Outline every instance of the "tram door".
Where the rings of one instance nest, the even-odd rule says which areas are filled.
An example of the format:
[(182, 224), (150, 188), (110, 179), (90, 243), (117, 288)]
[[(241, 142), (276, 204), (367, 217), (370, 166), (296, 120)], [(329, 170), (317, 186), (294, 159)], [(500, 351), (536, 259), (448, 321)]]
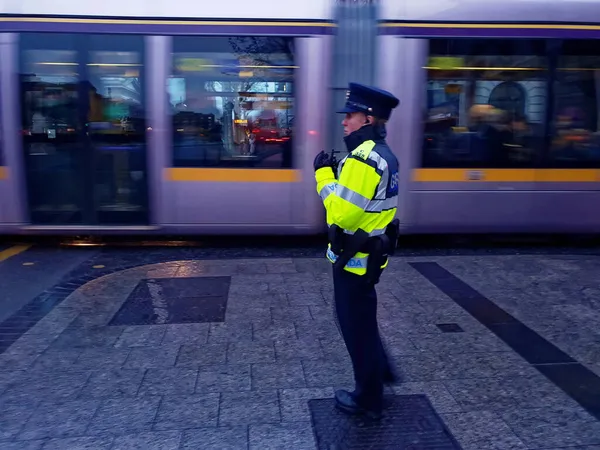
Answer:
[(144, 62), (144, 36), (32, 33), (22, 33), (20, 37), (20, 74), (21, 118), (30, 218), (33, 225), (141, 225), (149, 223), (147, 186)]

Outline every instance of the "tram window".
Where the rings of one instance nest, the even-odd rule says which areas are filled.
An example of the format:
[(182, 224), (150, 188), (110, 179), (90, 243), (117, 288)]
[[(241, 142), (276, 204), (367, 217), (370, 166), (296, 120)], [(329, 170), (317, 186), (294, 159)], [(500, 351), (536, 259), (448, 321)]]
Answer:
[[(2, 120), (2, 111), (0, 107), (0, 167), (4, 165), (4, 138)], [(0, 180), (2, 179), (4, 174), (2, 169), (0, 169)], [(0, 93), (0, 105), (1, 103), (1, 91)], [(0, 68), (1, 66), (1, 61), (0, 63)]]
[(23, 33), (19, 35), (20, 57), (21, 132), (25, 159), (28, 197), (32, 224), (147, 224), (146, 135), (144, 99), (144, 37), (136, 35), (103, 35), (48, 33)]
[[(4, 166), (4, 138), (3, 129), (1, 121), (2, 117), (1, 112), (0, 113), (0, 166)], [(2, 178), (3, 174), (0, 168), (0, 179)]]
[(294, 118), (294, 39), (286, 37), (199, 37), (177, 36), (173, 40), (173, 69), (167, 85), (171, 113), (174, 151), (173, 164), (177, 167), (204, 167), (289, 168), (292, 164), (292, 145)]
[(545, 55), (545, 42), (541, 40), (471, 39), (431, 39), (429, 43), (429, 57), (426, 68), (427, 78), (422, 163), (422, 167), (471, 167), (492, 168), (533, 166), (537, 162), (544, 143), (548, 61)]
[(556, 73), (554, 80), (554, 106), (552, 127), (550, 131), (551, 137), (546, 163), (553, 167), (600, 167), (600, 116), (599, 112), (600, 82), (600, 51), (597, 47), (597, 41), (585, 40), (569, 40), (563, 42), (561, 52), (558, 57)]

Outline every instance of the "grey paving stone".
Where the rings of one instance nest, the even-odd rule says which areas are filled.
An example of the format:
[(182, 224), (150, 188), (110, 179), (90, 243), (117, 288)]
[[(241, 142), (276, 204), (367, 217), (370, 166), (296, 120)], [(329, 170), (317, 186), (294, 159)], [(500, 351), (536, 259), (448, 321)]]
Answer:
[(580, 408), (550, 407), (539, 409), (520, 409), (502, 414), (502, 418), (528, 447), (533, 448), (577, 446), (578, 445), (600, 445), (600, 422)]
[(228, 308), (225, 317), (225, 322), (228, 323), (245, 322), (258, 323), (264, 326), (269, 324), (272, 322), (271, 307), (267, 306), (259, 307), (254, 306), (252, 307), (247, 307), (243, 309), (236, 308), (234, 309)]
[(208, 323), (196, 323), (192, 324), (175, 324), (166, 326), (166, 331), (162, 343), (164, 345), (178, 344), (183, 345), (202, 345), (207, 343), (210, 324)]
[(177, 265), (169, 265), (168, 263), (164, 263), (158, 267), (148, 270), (146, 274), (146, 278), (168, 278), (175, 277), (178, 271), (180, 270), (181, 266)]
[(233, 342), (229, 343), (227, 351), (227, 363), (232, 364), (275, 362), (275, 353), (273, 341), (269, 340), (263, 341), (239, 342)]
[(272, 391), (273, 389), (286, 388), (300, 388), (305, 386), (305, 382), (302, 364), (298, 361), (297, 362), (275, 363), (266, 363), (252, 364), (252, 390), (267, 390)]
[(181, 349), (177, 358), (176, 365), (178, 367), (195, 368), (204, 365), (212, 365), (225, 364), (227, 361), (227, 343), (210, 343), (199, 346), (189, 345), (181, 345)]
[(70, 371), (68, 372), (59, 372), (49, 373), (30, 372), (6, 390), (0, 399), (8, 401), (30, 402), (39, 398), (46, 400), (74, 400), (80, 392), (90, 375), (90, 372), (84, 371)]
[(479, 354), (475, 356), (477, 360), (486, 364), (489, 368), (491, 376), (533, 376), (539, 374), (537, 370), (525, 360), (515, 352), (512, 351), (508, 352), (494, 352), (486, 354)]
[(281, 408), (282, 420), (284, 422), (310, 421), (310, 412), (308, 408), (308, 400), (312, 399), (327, 398), (332, 398), (334, 395), (334, 388), (299, 388), (297, 389), (283, 389), (279, 391), (279, 396)]
[(293, 323), (283, 322), (273, 322), (268, 324), (262, 323), (252, 323), (253, 336), (253, 340), (261, 341), (270, 340), (292, 340), (296, 339), (296, 331)]
[(288, 302), (291, 307), (298, 306), (320, 306), (325, 304), (325, 299), (320, 291), (312, 293), (302, 292), (292, 292), (287, 294)]
[(114, 439), (114, 443), (111, 450), (175, 450), (179, 449), (181, 438), (182, 437), (181, 432), (173, 431), (169, 431), (165, 432), (147, 432), (131, 435), (123, 436), (119, 436)]
[(151, 347), (140, 347), (131, 349), (128, 357), (123, 365), (123, 369), (136, 369), (165, 368), (172, 367), (175, 365), (181, 346), (177, 345), (163, 345), (165, 346)]
[(352, 366), (347, 364), (322, 359), (320, 360), (303, 360), (302, 363), (306, 380), (307, 387), (331, 387), (352, 385), (354, 381), (352, 370)]
[(75, 437), (73, 438), (68, 438), (52, 439), (46, 442), (42, 448), (45, 450), (108, 450), (112, 448), (114, 437)]
[(426, 395), (434, 408), (439, 413), (462, 412), (461, 406), (457, 402), (445, 385), (441, 382), (409, 382), (393, 386), (392, 388), (393, 392), (397, 395), (424, 394)]
[(303, 322), (295, 322), (295, 325), (298, 339), (313, 338), (333, 340), (342, 338), (332, 318), (327, 320), (315, 320)]
[(312, 317), (308, 306), (291, 306), (289, 307), (283, 307), (279, 308), (273, 307), (271, 308), (272, 316), (273, 320), (276, 320), (292, 322), (304, 322), (312, 320)]
[(108, 399), (103, 401), (91, 422), (85, 434), (90, 435), (119, 435), (130, 434), (138, 432), (150, 431), (156, 416), (161, 397), (141, 397), (133, 399), (124, 398), (118, 399)]
[(19, 370), (17, 371), (0, 371), (0, 395), (8, 388), (17, 382), (27, 374), (27, 372)]
[(100, 370), (107, 367), (119, 368), (124, 364), (130, 355), (131, 350), (127, 348), (119, 348), (106, 347), (102, 348), (88, 348), (84, 349), (72, 366), (72, 369), (77, 370)]
[(13, 355), (27, 355), (42, 352), (51, 345), (56, 338), (56, 335), (38, 334), (24, 334), (10, 346), (6, 352), (0, 355), (0, 358), (6, 354)]
[(515, 434), (508, 425), (495, 414), (489, 411), (473, 412), (441, 414), (440, 415), (450, 431), (460, 444), (463, 450), (525, 450), (528, 448)]
[(278, 422), (281, 420), (278, 396), (277, 391), (268, 392), (264, 391), (259, 392), (253, 391), (248, 392), (226, 392), (221, 394), (221, 401), (219, 413), (219, 426), (231, 426), (246, 425), (254, 423), (269, 423)]
[(404, 336), (397, 336), (387, 337), (381, 336), (382, 340), (388, 351), (391, 356), (418, 355), (422, 352), (412, 343), (410, 339)]
[(264, 262), (254, 262), (256, 263), (242, 264), (237, 264), (236, 273), (241, 274), (267, 274), (267, 264)]
[[(513, 353), (509, 352), (499, 352), (497, 353), (469, 353), (459, 354), (455, 353), (443, 355), (439, 355), (439, 360), (443, 366), (439, 373), (441, 378), (446, 379), (487, 378), (508, 375), (525, 375), (537, 374), (537, 371), (530, 365), (526, 363), (526, 369), (520, 361), (513, 357)], [(502, 357), (506, 357), (506, 361), (502, 361)]]
[[(290, 306), (288, 302), (287, 295), (284, 293), (275, 293), (266, 291), (268, 292), (260, 294), (250, 294), (243, 292), (229, 293), (227, 305), (228, 311), (235, 312), (241, 312), (249, 308), (259, 308), (282, 307)], [(271, 314), (269, 311), (269, 317)]]
[(0, 367), (5, 371), (19, 371), (31, 368), (36, 360), (43, 352), (46, 348), (41, 348), (24, 353), (19, 351), (13, 351), (11, 346), (7, 351), (0, 355)]
[(131, 369), (127, 370), (119, 369), (111, 369), (113, 370), (99, 371), (94, 371), (79, 394), (79, 398), (109, 398), (132, 397), (136, 396), (145, 374), (145, 370), (139, 370)]
[[(1, 442), (0, 445), (3, 450), (38, 450), (42, 449), (42, 446), (48, 441), (44, 440), (36, 440), (34, 441), (28, 441), (6, 442)], [(51, 449), (53, 447), (47, 447)], [(65, 449), (62, 446), (61, 449)]]
[(189, 430), (183, 432), (182, 444), (181, 449), (200, 450), (248, 450), (248, 426), (238, 426), (236, 427), (230, 427), (208, 428)]
[(334, 340), (332, 339), (319, 339), (321, 347), (322, 353), (325, 359), (330, 360), (336, 361), (341, 363), (350, 364), (350, 357), (347, 349), (344, 342), (341, 337), (341, 336)]
[(41, 398), (34, 399), (27, 401), (9, 401), (0, 396), (0, 441), (5, 440), (10, 440), (16, 437), (33, 414), (41, 400)]
[(252, 324), (249, 320), (243, 323), (211, 323), (208, 338), (208, 343), (223, 343), (243, 341), (252, 341)]
[(320, 306), (314, 305), (309, 306), (309, 311), (313, 320), (317, 321), (321, 321), (329, 323), (334, 323), (335, 318), (336, 314), (335, 307), (332, 305), (327, 305), (325, 304)]
[(403, 382), (416, 381), (457, 380), (469, 378), (488, 378), (496, 376), (499, 372), (490, 366), (487, 354), (461, 354), (437, 355), (423, 352), (419, 355), (396, 356), (391, 360), (397, 369), (399, 376)]
[(71, 437), (83, 435), (87, 427), (98, 407), (100, 402), (95, 400), (77, 400), (56, 403), (52, 402), (45, 402), (39, 406), (24, 427), (18, 437), (19, 440), (25, 440), (40, 439), (58, 437)]
[(271, 450), (288, 448), (296, 450), (315, 450), (316, 446), (311, 426), (308, 422), (299, 422), (297, 423), (273, 424), (254, 424), (249, 426), (249, 446), (250, 450)]
[(51, 370), (66, 370), (71, 369), (76, 361), (80, 356), (84, 349), (67, 349), (54, 347), (56, 348), (49, 348), (37, 358), (36, 358), (31, 367), (31, 370), (38, 370), (42, 371)]
[(281, 282), (281, 276), (275, 275), (269, 276), (260, 274), (258, 277), (254, 277), (247, 275), (236, 275), (232, 276), (229, 292), (231, 294), (236, 294), (238, 293), (256, 296), (269, 292), (269, 286), (270, 280), (274, 278)]
[(116, 307), (115, 310), (111, 309), (112, 310), (106, 312), (102, 312), (97, 310), (92, 310), (88, 312), (84, 312), (80, 313), (74, 321), (69, 325), (69, 329), (75, 329), (79, 328), (90, 329), (107, 326), (107, 325), (113, 316), (116, 312)]
[(159, 407), (154, 426), (154, 430), (174, 430), (217, 426), (219, 410), (220, 395), (217, 393), (204, 393), (200, 395), (174, 396), (165, 396)]
[(512, 351), (507, 345), (491, 333), (483, 335), (477, 334), (477, 335), (466, 333), (446, 333), (438, 335), (428, 334), (424, 334), (420, 336), (413, 336), (412, 341), (415, 346), (421, 350), (442, 355), (446, 354), (467, 353)]
[(494, 378), (478, 378), (480, 379), (450, 380), (444, 382), (451, 394), (465, 411), (494, 409), (492, 410), (512, 410), (517, 407), (518, 401), (515, 397), (515, 393), (506, 382), (500, 379)]
[(305, 359), (319, 359), (325, 357), (320, 343), (317, 339), (308, 337), (303, 339), (283, 340), (279, 340), (274, 342), (277, 361), (283, 362), (292, 360)]
[(62, 333), (77, 317), (79, 315), (79, 311), (64, 308), (62, 309), (55, 308), (32, 327), (26, 334), (30, 335), (37, 334), (48, 336), (56, 337)]
[(196, 393), (213, 392), (249, 391), (251, 388), (251, 368), (250, 364), (223, 364), (221, 365), (200, 365), (196, 386)]
[(114, 344), (115, 348), (140, 347), (157, 346), (161, 344), (166, 332), (166, 326), (162, 325), (149, 325), (145, 326), (129, 326), (125, 328), (123, 332)]
[(92, 329), (88, 329), (69, 327), (52, 343), (52, 347), (69, 348), (104, 347), (112, 347), (122, 332), (122, 329), (118, 328), (107, 327)]
[(530, 375), (517, 377), (503, 377), (499, 379), (503, 384), (507, 386), (520, 408), (559, 407), (557, 406), (576, 408), (579, 406), (577, 402), (568, 396), (565, 392), (542, 375), (538, 373), (534, 373)]
[(284, 262), (279, 262), (267, 261), (266, 266), (268, 273), (272, 273), (291, 274), (297, 273), (296, 267), (291, 260)]
[(198, 369), (172, 368), (167, 369), (148, 369), (145, 374), (143, 381), (138, 393), (140, 395), (177, 395), (192, 394), (195, 389)]
[(511, 411), (523, 408), (551, 407), (560, 405), (573, 407), (577, 406), (576, 402), (542, 376), (538, 374), (533, 376), (523, 377), (506, 377), (459, 380), (450, 380), (443, 382), (464, 410), (474, 410), (492, 409), (502, 411)]

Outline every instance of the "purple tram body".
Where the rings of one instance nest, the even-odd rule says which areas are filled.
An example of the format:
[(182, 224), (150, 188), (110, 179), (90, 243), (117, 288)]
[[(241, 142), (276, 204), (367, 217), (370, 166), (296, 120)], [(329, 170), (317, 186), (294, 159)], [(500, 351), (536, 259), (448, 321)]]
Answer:
[(374, 84), (392, 92), (402, 100), (388, 124), (388, 140), (401, 165), (398, 215), (402, 233), (595, 232), (600, 229), (600, 58), (600, 11), (594, 2), (579, 0), (481, 2), (440, 0), (360, 2), (310, 0), (294, 3), (269, 1), (213, 3), (174, 0), (164, 6), (136, 0), (124, 5), (111, 1), (91, 4), (69, 1), (58, 6), (35, 0), (4, 6), (0, 16), (0, 234), (315, 234), (325, 230), (324, 209), (316, 192), (312, 163), (315, 154), (324, 149), (344, 150), (339, 115), (335, 114), (350, 80)]

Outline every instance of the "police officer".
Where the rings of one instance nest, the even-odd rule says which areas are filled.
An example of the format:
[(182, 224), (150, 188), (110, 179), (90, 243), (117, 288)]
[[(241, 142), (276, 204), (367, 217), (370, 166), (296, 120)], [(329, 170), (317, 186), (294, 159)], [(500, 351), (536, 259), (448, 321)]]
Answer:
[(395, 378), (379, 335), (377, 320), (377, 300), (375, 285), (395, 248), (398, 236), (398, 220), (394, 219), (398, 200), (398, 161), (386, 143), (386, 123), (399, 100), (389, 92), (355, 83), (350, 83), (345, 106), (339, 113), (343, 113), (344, 138), (349, 154), (338, 163), (328, 154), (321, 152), (315, 158), (314, 165), (317, 190), (324, 204), (329, 232), (328, 258), (333, 265), (334, 298), (339, 327), (352, 361), (356, 388), (352, 393), (341, 389), (335, 393), (336, 404), (339, 409), (350, 414), (363, 414), (373, 419), (381, 418), (384, 382), (394, 382)]

